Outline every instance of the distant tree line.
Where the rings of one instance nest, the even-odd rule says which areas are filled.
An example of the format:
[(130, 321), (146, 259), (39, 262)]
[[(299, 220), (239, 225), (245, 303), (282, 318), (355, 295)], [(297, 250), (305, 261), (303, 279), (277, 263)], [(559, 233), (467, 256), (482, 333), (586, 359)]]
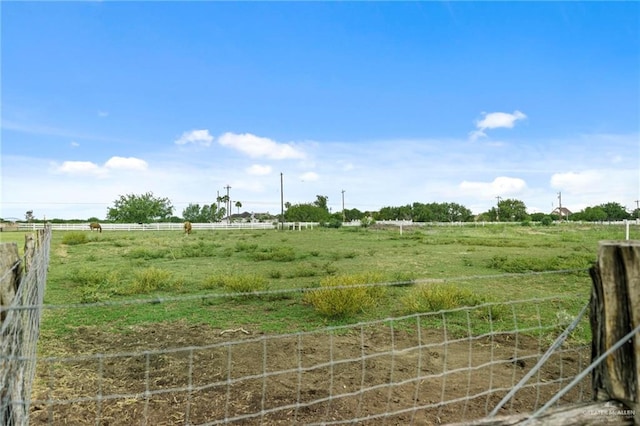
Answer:
[[(377, 211), (361, 211), (355, 208), (331, 212), (328, 206), (328, 196), (318, 194), (314, 202), (294, 204), (285, 203), (284, 220), (288, 222), (316, 222), (332, 227), (339, 227), (343, 222), (360, 221), (368, 224), (373, 221), (406, 220), (417, 222), (468, 222), (472, 221), (501, 222), (551, 222), (555, 220), (586, 221), (590, 222), (615, 221), (640, 217), (640, 209), (629, 212), (620, 203), (612, 202), (590, 207), (562, 218), (558, 214), (536, 213), (529, 214), (523, 201), (515, 199), (502, 199), (494, 207), (478, 215), (473, 215), (470, 209), (456, 203), (424, 203), (416, 202), (402, 206), (386, 206)], [(168, 198), (158, 197), (151, 192), (141, 194), (131, 194), (121, 195), (107, 210), (106, 221), (111, 222), (130, 223), (181, 222), (185, 220), (198, 223), (209, 222), (219, 222), (227, 218), (230, 211), (231, 203), (227, 196), (217, 197), (216, 203), (201, 205), (191, 202), (182, 212), (182, 217), (174, 215), (174, 208)], [(28, 210), (25, 215), (25, 222), (43, 222), (34, 217), (33, 210)], [(70, 220), (50, 219), (50, 223), (76, 223), (85, 221), (77, 219)], [(279, 216), (261, 214), (257, 219), (264, 220), (281, 220)], [(247, 218), (248, 214), (240, 215), (241, 202), (235, 202), (234, 206), (238, 208), (238, 216)], [(91, 222), (101, 221), (96, 216), (86, 219)]]

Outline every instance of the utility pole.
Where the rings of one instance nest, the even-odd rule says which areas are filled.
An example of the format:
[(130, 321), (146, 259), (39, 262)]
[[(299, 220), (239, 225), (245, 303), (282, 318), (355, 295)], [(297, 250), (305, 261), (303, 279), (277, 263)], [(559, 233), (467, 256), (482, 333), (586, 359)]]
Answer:
[(500, 201), (503, 199), (499, 196), (496, 197), (497, 201), (496, 218), (497, 220), (495, 221), (499, 222), (499, 208)]
[(344, 195), (345, 191), (344, 189), (341, 191), (342, 195), (342, 210), (343, 222), (347, 221), (346, 220), (345, 210), (344, 199)]
[(219, 211), (220, 207), (220, 202), (219, 189), (217, 192), (217, 199), (216, 197), (217, 205), (217, 211)]
[(227, 184), (228, 185), (224, 188), (227, 190), (226, 200), (227, 208), (226, 206), (227, 214), (227, 220), (228, 224), (230, 223), (230, 219), (231, 203), (229, 194), (229, 190), (232, 188)]
[(281, 171), (280, 175), (281, 197), (281, 229), (284, 230), (284, 208), (283, 185), (283, 174)]
[(560, 222), (562, 222), (563, 213), (562, 208), (562, 203), (561, 192), (558, 192), (559, 206), (559, 210)]

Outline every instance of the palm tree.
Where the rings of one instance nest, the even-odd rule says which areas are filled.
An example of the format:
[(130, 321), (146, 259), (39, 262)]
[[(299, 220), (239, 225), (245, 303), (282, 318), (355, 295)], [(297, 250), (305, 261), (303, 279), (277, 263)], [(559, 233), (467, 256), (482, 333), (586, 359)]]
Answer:
[(230, 197), (227, 195), (225, 195), (217, 198), (221, 199), (220, 200), (220, 202), (224, 202), (225, 204), (225, 209), (227, 213), (227, 222), (231, 221), (230, 220), (231, 209), (230, 202)]
[(238, 214), (240, 214), (240, 208), (242, 207), (242, 203), (239, 201), (238, 201), (235, 203), (235, 207), (239, 208), (238, 209)]

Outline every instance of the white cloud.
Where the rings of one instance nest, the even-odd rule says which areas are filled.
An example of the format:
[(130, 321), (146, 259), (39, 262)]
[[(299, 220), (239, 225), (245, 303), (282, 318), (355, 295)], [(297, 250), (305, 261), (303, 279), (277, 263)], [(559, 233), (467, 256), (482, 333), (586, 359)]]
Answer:
[(527, 188), (526, 182), (520, 178), (502, 177), (497, 177), (491, 182), (482, 182), (464, 181), (458, 186), (461, 190), (470, 194), (477, 195), (484, 197), (509, 196), (520, 194)]
[(106, 117), (110, 114), (106, 111), (98, 111), (98, 116), (102, 118)]
[(71, 147), (74, 148), (78, 147), (81, 145), (78, 142), (74, 141), (73, 140), (70, 144)]
[(267, 165), (267, 166), (255, 164), (246, 169), (245, 171), (249, 174), (251, 175), (262, 176), (270, 174), (272, 170), (272, 167)]
[(305, 153), (290, 144), (283, 143), (279, 143), (270, 139), (257, 136), (249, 133), (241, 134), (236, 134), (228, 132), (218, 138), (218, 142), (223, 146), (237, 150), (244, 153), (253, 158), (260, 158), (260, 157), (278, 160), (287, 159), (301, 159), (305, 158)]
[(300, 179), (303, 181), (315, 181), (319, 180), (319, 176), (317, 173), (313, 172), (306, 172), (300, 176)]
[(104, 167), (110, 169), (117, 169), (140, 170), (148, 170), (148, 163), (144, 160), (132, 157), (124, 158), (126, 157), (113, 156), (105, 163)]
[(86, 161), (65, 161), (59, 166), (55, 167), (56, 171), (64, 174), (79, 175), (89, 175), (100, 176), (105, 174), (105, 171), (101, 167), (96, 164), (92, 162)]
[(207, 129), (200, 130), (195, 130), (184, 132), (180, 138), (175, 141), (175, 144), (180, 145), (192, 144), (206, 146), (210, 146), (214, 139)]
[(523, 113), (517, 110), (512, 114), (500, 112), (488, 113), (483, 113), (484, 118), (475, 122), (477, 130), (471, 131), (469, 134), (471, 140), (476, 140), (481, 137), (487, 137), (485, 130), (499, 128), (513, 128), (516, 121), (524, 119), (528, 117)]
[(54, 164), (54, 170), (59, 173), (71, 175), (80, 175), (102, 177), (108, 176), (110, 170), (133, 170), (142, 171), (147, 170), (149, 164), (145, 161), (137, 158), (129, 157), (129, 158), (113, 156), (102, 166), (90, 161), (65, 161), (60, 165)]

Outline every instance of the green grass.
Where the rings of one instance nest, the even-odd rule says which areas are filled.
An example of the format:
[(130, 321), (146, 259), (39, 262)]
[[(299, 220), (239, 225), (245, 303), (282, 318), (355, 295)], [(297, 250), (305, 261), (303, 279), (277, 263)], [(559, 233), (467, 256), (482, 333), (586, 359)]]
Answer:
[[(182, 233), (165, 231), (88, 233), (84, 244), (64, 244), (66, 232), (54, 230), (45, 303), (52, 305), (85, 304), (97, 302), (115, 302), (106, 308), (93, 306), (45, 310), (42, 324), (44, 335), (65, 335), (81, 325), (93, 325), (117, 331), (131, 325), (181, 319), (222, 328), (250, 327), (263, 332), (287, 333), (315, 328), (398, 316), (430, 309), (554, 296), (554, 303), (541, 303), (532, 311), (518, 304), (517, 326), (555, 325), (575, 315), (589, 298), (591, 282), (587, 272), (555, 274), (532, 274), (528, 272), (588, 268), (596, 258), (599, 240), (624, 239), (624, 228), (612, 226), (580, 226), (564, 224), (550, 227), (524, 226), (430, 227), (396, 230), (350, 228), (305, 230), (301, 232), (251, 230), (223, 231), (200, 231), (191, 238), (183, 238)], [(267, 290), (313, 289), (344, 276), (375, 276), (377, 281), (400, 283), (375, 296), (375, 303), (368, 303), (346, 315), (324, 315), (313, 307), (305, 292), (296, 291), (265, 297), (228, 297), (229, 293), (239, 294)], [(514, 330), (512, 307), (495, 305), (492, 309), (480, 308), (471, 316), (474, 334), (498, 329)], [(414, 294), (414, 310), (404, 304), (423, 280), (446, 279), (446, 287), (435, 301), (425, 302)], [(120, 304), (131, 299), (157, 299), (187, 296), (189, 300), (141, 304)], [(20, 248), (24, 242), (24, 233), (0, 233), (0, 241), (16, 241)], [(459, 314), (461, 332), (469, 328), (465, 312)], [(589, 339), (588, 325), (577, 338)], [(441, 326), (443, 319), (435, 315), (432, 326)], [(640, 239), (640, 231), (633, 227), (631, 238)], [(526, 273), (512, 277), (508, 273)]]

